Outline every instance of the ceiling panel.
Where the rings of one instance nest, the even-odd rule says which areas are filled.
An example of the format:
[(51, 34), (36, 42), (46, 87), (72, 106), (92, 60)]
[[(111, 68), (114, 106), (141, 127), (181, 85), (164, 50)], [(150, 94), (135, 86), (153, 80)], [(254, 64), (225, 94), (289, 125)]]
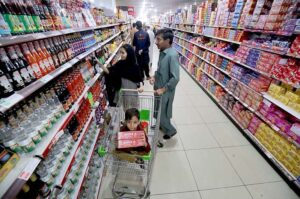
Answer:
[(147, 18), (153, 15), (156, 15), (163, 14), (171, 10), (171, 11), (175, 11), (178, 7), (184, 7), (185, 5), (189, 5), (194, 3), (198, 3), (204, 0), (116, 0), (116, 5), (119, 6), (134, 6), (135, 11), (137, 17), (142, 15), (143, 14), (147, 14)]

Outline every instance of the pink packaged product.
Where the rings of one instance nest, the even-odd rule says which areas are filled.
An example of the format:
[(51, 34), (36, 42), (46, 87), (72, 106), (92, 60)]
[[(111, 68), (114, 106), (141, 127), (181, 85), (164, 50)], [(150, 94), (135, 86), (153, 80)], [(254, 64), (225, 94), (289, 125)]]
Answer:
[(290, 129), (290, 130), (287, 134), (294, 140), (298, 143), (300, 144), (300, 123), (294, 123)]
[(144, 131), (128, 131), (126, 132), (119, 132), (117, 138), (119, 140), (129, 140), (140, 139), (144, 139), (145, 137)]
[(280, 130), (287, 134), (290, 130), (292, 126), (292, 124), (286, 120), (284, 119), (278, 118), (274, 124), (279, 128), (280, 128)]
[(255, 134), (257, 129), (260, 125), (262, 122), (258, 117), (254, 116), (251, 121), (248, 127), (248, 130), (253, 134)]
[(118, 140), (118, 147), (116, 148), (120, 149), (129, 148), (133, 148), (137, 147), (146, 146), (146, 140), (144, 139), (138, 139), (136, 140)]

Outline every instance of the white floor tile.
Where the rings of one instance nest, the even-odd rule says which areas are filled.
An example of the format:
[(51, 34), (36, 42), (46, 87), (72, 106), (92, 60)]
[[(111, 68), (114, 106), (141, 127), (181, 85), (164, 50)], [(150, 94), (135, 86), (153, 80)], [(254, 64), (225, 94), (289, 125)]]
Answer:
[(226, 188), (216, 189), (201, 191), (200, 192), (202, 199), (252, 199), (252, 198), (246, 187), (242, 186), (238, 186), (240, 187), (234, 187)]
[(253, 146), (242, 146), (240, 147), (225, 148), (222, 150), (224, 150), (227, 156), (231, 162), (233, 166), (245, 184), (251, 184), (269, 182), (279, 181), (282, 180), (281, 178), (274, 170), (264, 159), (254, 148)]
[(273, 183), (259, 184), (255, 185), (251, 185), (247, 186), (253, 198), (254, 199), (299, 199), (299, 198), (288, 186), (285, 182), (275, 182)]
[(224, 153), (219, 149), (203, 149), (201, 150), (194, 150), (186, 152), (192, 168), (194, 175), (196, 179), (199, 190), (219, 188), (243, 185), (240, 179), (226, 158)]
[(205, 124), (197, 124), (193, 125), (178, 125), (178, 129), (177, 129), (180, 134), (180, 137), (183, 143), (184, 149), (187, 150), (193, 149), (212, 148), (219, 147), (213, 136), (210, 134), (209, 130)]
[(189, 95), (188, 97), (189, 97), (191, 104), (195, 105), (193, 106), (196, 107), (203, 107), (203, 106), (207, 107), (216, 106), (214, 102), (204, 93), (199, 92), (198, 94)]
[(221, 147), (236, 146), (248, 145), (250, 144), (248, 141), (236, 127), (231, 123), (208, 123), (207, 125), (210, 131)]
[(150, 199), (201, 199), (200, 194), (199, 196), (199, 192), (187, 192), (183, 193), (179, 193), (169, 194), (158, 195), (150, 196)]
[(193, 107), (193, 105), (194, 104), (190, 103), (190, 99), (185, 95), (178, 95), (180, 96), (175, 96), (173, 104), (174, 107)]
[(177, 151), (173, 152), (161, 152), (156, 154), (156, 158), (153, 173), (151, 185), (151, 194), (159, 194), (179, 192), (196, 191), (197, 187), (192, 174), (189, 164), (184, 151)]
[(227, 122), (231, 122), (227, 117), (221, 110), (216, 107), (212, 106), (214, 107), (196, 107), (197, 110), (206, 123), (214, 123)]
[(196, 108), (186, 107), (173, 107), (173, 117), (177, 125), (184, 124), (195, 124), (204, 123), (204, 122), (200, 115), (195, 109)]

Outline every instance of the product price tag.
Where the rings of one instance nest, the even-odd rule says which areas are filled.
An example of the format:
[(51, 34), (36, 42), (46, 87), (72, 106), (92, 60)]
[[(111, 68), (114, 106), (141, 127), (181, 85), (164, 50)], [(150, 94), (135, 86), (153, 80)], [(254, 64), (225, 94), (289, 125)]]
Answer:
[(48, 83), (49, 81), (53, 79), (53, 77), (52, 76), (48, 74), (49, 75), (47, 75), (43, 77), (38, 81), (40, 81), (44, 83)]
[(27, 165), (26, 166), (23, 170), (18, 177), (18, 179), (21, 179), (27, 181), (30, 177), (40, 162), (40, 159), (36, 158), (31, 158)]
[(3, 99), (0, 100), (0, 106), (1, 106), (5, 108), (9, 108), (20, 101), (24, 98), (22, 95), (16, 93), (7, 98)]

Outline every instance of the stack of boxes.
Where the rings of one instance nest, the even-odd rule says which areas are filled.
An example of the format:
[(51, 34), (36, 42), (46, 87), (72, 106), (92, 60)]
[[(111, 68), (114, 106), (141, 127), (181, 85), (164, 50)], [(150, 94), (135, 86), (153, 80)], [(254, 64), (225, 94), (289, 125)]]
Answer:
[(233, 18), (231, 24), (232, 27), (238, 27), (239, 22), (241, 14), (245, 4), (245, 0), (237, 0), (237, 1), (233, 15)]
[(239, 27), (244, 28), (246, 24), (246, 20), (250, 21), (251, 17), (251, 15), (252, 15), (257, 2), (257, 0), (247, 0), (244, 7), (243, 11), (241, 15), (239, 23)]
[(271, 7), (272, 3), (273, 0), (258, 0), (252, 16), (250, 22), (247, 26), (247, 28), (256, 29), (263, 27), (264, 27), (265, 21), (266, 23), (267, 16)]

